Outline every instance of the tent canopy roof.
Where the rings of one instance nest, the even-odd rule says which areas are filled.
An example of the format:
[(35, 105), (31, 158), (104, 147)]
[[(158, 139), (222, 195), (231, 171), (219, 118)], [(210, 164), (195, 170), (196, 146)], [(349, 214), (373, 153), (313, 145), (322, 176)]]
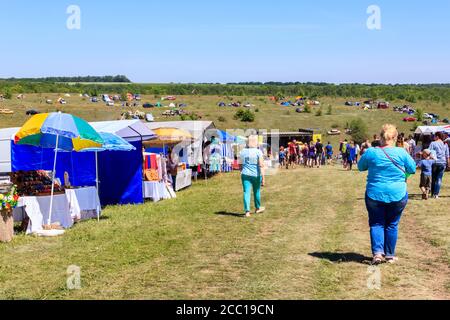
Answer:
[(11, 140), (11, 138), (21, 129), (19, 128), (6, 128), (4, 129), (0, 129), (0, 140)]
[(94, 122), (90, 123), (93, 128), (99, 132), (113, 133), (122, 138), (128, 141), (141, 141), (141, 137), (143, 141), (151, 140), (157, 138), (157, 135), (142, 122), (139, 120), (117, 120), (119, 121), (114, 121)]
[(213, 129), (216, 127), (212, 121), (166, 121), (164, 122), (159, 122), (147, 123), (145, 124), (148, 128), (153, 130), (160, 128), (174, 128), (189, 131), (193, 135), (194, 139), (202, 139), (205, 131), (209, 129)]
[(445, 125), (447, 126), (420, 126), (416, 129), (415, 134), (424, 134), (428, 133), (430, 134), (434, 134), (438, 132), (450, 132), (450, 125)]

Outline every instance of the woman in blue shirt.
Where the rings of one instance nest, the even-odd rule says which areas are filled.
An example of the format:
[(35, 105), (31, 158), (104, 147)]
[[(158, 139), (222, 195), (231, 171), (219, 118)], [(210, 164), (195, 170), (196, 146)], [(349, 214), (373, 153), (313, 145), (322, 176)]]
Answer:
[(254, 199), (257, 214), (265, 212), (265, 208), (261, 206), (261, 186), (265, 184), (264, 169), (264, 160), (262, 152), (258, 148), (258, 136), (250, 136), (248, 139), (248, 147), (243, 150), (240, 154), (242, 167), (241, 176), (244, 194), (244, 209), (247, 217), (251, 216), (250, 210), (251, 194), (253, 189)]
[(381, 146), (376, 148), (370, 148), (365, 151), (358, 165), (360, 171), (368, 171), (366, 194), (366, 206), (368, 211), (373, 259), (374, 264), (382, 263), (384, 259), (391, 263), (396, 261), (395, 251), (398, 235), (398, 227), (401, 216), (407, 204), (408, 200), (407, 185), (406, 181), (408, 174), (414, 174), (416, 170), (416, 163), (407, 152), (404, 148), (395, 147), (398, 135), (396, 127), (392, 125), (384, 125), (381, 134)]

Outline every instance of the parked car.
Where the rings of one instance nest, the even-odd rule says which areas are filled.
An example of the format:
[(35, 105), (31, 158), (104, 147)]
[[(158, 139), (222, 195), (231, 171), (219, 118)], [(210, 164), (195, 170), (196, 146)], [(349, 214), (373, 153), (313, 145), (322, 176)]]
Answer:
[(431, 114), (427, 113), (423, 113), (425, 114), (423, 115), (425, 119), (429, 119), (432, 120), (434, 118)]
[(336, 129), (331, 129), (333, 130), (328, 131), (328, 135), (340, 135), (341, 133), (342, 132)]
[(113, 107), (114, 106), (114, 102), (112, 101), (108, 101), (107, 103), (106, 101), (106, 106)]
[(353, 106), (353, 102), (348, 101), (344, 103), (346, 104), (344, 105), (349, 106)]
[(27, 111), (26, 110), (26, 114), (27, 116), (31, 116), (35, 115), (40, 114), (40, 112), (36, 110), (32, 109)]
[(417, 118), (413, 117), (407, 117), (403, 118), (403, 121), (406, 122), (413, 122), (417, 121)]
[(143, 106), (143, 108), (147, 108), (145, 109), (150, 108), (156, 107), (152, 104), (150, 103), (144, 103)]
[(151, 114), (146, 114), (145, 119), (147, 122), (154, 122), (155, 120), (154, 121), (154, 116)]
[(444, 123), (449, 124), (450, 122), (448, 118), (445, 118), (441, 121)]
[(388, 109), (389, 107), (389, 103), (387, 102), (379, 102), (378, 105), (378, 109)]
[(96, 97), (92, 97), (91, 100), (92, 103), (97, 103), (98, 102), (98, 98)]

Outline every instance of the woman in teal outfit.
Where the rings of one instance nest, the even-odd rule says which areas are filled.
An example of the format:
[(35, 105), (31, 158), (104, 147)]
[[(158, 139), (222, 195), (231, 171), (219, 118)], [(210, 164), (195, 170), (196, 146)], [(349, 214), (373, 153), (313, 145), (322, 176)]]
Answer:
[(240, 154), (240, 156), (242, 167), (241, 176), (244, 194), (244, 205), (245, 215), (250, 218), (251, 214), (250, 204), (251, 200), (251, 193), (253, 189), (254, 199), (256, 209), (254, 213), (262, 213), (266, 210), (261, 205), (261, 186), (264, 186), (265, 182), (264, 171), (264, 158), (262, 153), (258, 148), (258, 136), (250, 136), (248, 140), (248, 147), (243, 150)]

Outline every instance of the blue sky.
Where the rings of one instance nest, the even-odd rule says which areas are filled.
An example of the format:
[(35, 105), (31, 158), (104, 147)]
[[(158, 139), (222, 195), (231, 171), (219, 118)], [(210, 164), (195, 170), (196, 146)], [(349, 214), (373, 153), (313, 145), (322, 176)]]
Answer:
[[(38, 1), (20, 0), (0, 0), (0, 77), (26, 77), (124, 74), (136, 82), (222, 82), (255, 81), (317, 81), (341, 83), (355, 82), (374, 83), (413, 83), (450, 82), (450, 0), (419, 1), (393, 0), (347, 0), (343, 1), (321, 0), (222, 0), (147, 0), (109, 0), (42, 0)], [(381, 10), (381, 30), (369, 30), (366, 26), (368, 5), (377, 4)], [(81, 30), (66, 29), (67, 7), (74, 4), (81, 8)]]

